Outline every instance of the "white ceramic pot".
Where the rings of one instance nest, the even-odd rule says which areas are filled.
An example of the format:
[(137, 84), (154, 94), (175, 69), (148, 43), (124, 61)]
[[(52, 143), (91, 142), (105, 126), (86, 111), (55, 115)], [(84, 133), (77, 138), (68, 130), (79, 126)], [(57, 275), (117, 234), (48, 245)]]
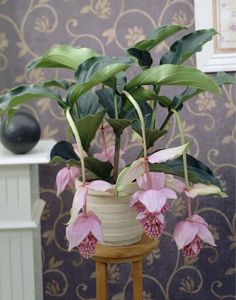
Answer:
[(104, 243), (108, 245), (120, 246), (123, 245), (129, 245), (137, 242), (141, 239), (143, 234), (143, 230), (141, 226), (136, 219), (136, 214), (129, 209), (129, 201), (130, 197), (137, 189), (137, 184), (130, 184), (126, 189), (123, 194), (120, 193), (119, 197), (111, 195), (107, 193), (95, 192), (90, 191), (87, 197), (87, 205), (88, 209), (94, 212), (98, 216), (102, 223), (103, 232), (104, 236)]

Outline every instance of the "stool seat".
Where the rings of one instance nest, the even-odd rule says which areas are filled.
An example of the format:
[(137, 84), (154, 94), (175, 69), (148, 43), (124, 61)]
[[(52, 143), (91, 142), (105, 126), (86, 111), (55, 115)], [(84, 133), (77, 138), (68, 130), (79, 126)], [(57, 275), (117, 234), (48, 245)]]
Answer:
[(133, 283), (133, 300), (142, 300), (142, 259), (146, 256), (159, 245), (159, 240), (154, 240), (149, 238), (145, 235), (143, 235), (142, 239), (138, 242), (134, 244), (123, 246), (114, 246), (98, 244), (96, 248), (95, 254), (93, 258), (96, 263), (96, 300), (107, 300), (108, 298), (107, 268), (107, 263), (119, 263), (130, 262), (132, 263)]

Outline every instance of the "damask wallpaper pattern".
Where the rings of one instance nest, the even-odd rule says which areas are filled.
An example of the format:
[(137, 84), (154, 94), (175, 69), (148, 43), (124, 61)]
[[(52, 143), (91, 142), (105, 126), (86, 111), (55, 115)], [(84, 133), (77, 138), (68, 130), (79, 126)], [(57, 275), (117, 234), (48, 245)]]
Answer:
[[(172, 238), (174, 224), (186, 215), (186, 209), (182, 198), (171, 203), (171, 210), (168, 215), (168, 225), (161, 239), (160, 248), (155, 250), (144, 261), (143, 277), (144, 281), (143, 300), (167, 299), (174, 300), (212, 300), (235, 299), (235, 250), (236, 246), (235, 223), (235, 156), (236, 132), (235, 118), (236, 108), (235, 97), (236, 89), (231, 86), (223, 87), (223, 93), (220, 97), (207, 93), (200, 95), (186, 105), (183, 111), (185, 135), (189, 139), (193, 139), (192, 153), (212, 168), (229, 195), (227, 199), (208, 197), (194, 201), (194, 212), (206, 218), (217, 243), (217, 248), (205, 245), (199, 257), (190, 259), (183, 258), (178, 252)], [(193, 29), (194, 23), (194, 13), (193, 0), (19, 0), (0, 0), (0, 93), (13, 86), (26, 82), (37, 82), (46, 79), (48, 75), (58, 78), (62, 76), (71, 76), (69, 72), (52, 70), (46, 71), (38, 69), (28, 72), (24, 70), (26, 64), (53, 45), (66, 43), (72, 45), (94, 47), (100, 54), (119, 55), (123, 49), (143, 38), (153, 28), (162, 24), (177, 23)], [(55, 194), (55, 177), (57, 166), (41, 166), (40, 171), (41, 196), (47, 203), (42, 218), (42, 237), (44, 300), (76, 300), (95, 300), (95, 282), (94, 263), (81, 258), (76, 251), (67, 252), (67, 244), (64, 236), (65, 224), (68, 219), (72, 196), (68, 191), (58, 199)], [(54, 103), (46, 99), (41, 99), (24, 106), (39, 120), (42, 130), (42, 138), (53, 138), (58, 140), (65, 138), (65, 124), (63, 116)], [(129, 264), (110, 265), (108, 270), (109, 276), (110, 300), (131, 300), (131, 272)], [(158, 147), (175, 145), (179, 140), (175, 124), (168, 134), (167, 138), (163, 139)], [(132, 156), (137, 145), (128, 141), (130, 133), (126, 132), (123, 138), (123, 145), (127, 152), (127, 161)], [(163, 43), (154, 50), (153, 55), (157, 61), (167, 44)], [(94, 144), (100, 146), (100, 138), (96, 137)], [(173, 93), (175, 89), (171, 88), (169, 94)], [(191, 59), (189, 64), (195, 64)]]

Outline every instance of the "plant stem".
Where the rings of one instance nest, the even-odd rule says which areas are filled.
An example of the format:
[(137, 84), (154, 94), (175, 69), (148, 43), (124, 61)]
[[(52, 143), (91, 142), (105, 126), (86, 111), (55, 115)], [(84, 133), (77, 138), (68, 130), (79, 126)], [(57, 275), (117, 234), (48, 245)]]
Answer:
[[(173, 109), (172, 110), (172, 111), (175, 116), (176, 121), (178, 128), (181, 140), (181, 144), (183, 145), (186, 143), (185, 140), (183, 128), (182, 124), (181, 119), (178, 112)], [(187, 159), (187, 155), (185, 151), (183, 154), (183, 155), (184, 175), (186, 188), (186, 190), (189, 190), (189, 183), (188, 174)], [(191, 200), (188, 196), (187, 200), (188, 216), (190, 218), (192, 217), (191, 204)]]
[(102, 122), (101, 129), (101, 134), (102, 142), (104, 149), (105, 154), (107, 155), (107, 145), (106, 141), (105, 134), (104, 130), (105, 128), (103, 124), (103, 120)]
[(153, 108), (152, 114), (151, 125), (151, 129), (154, 129), (155, 128), (156, 120), (157, 113), (156, 110), (157, 104), (157, 100), (153, 100), (153, 105), (152, 110)]
[(118, 119), (119, 118), (118, 115), (118, 107), (117, 96), (115, 93), (114, 98), (114, 104), (115, 118)]
[(139, 106), (135, 100), (127, 91), (123, 91), (124, 95), (127, 97), (134, 107), (138, 115), (141, 125), (142, 136), (143, 142), (143, 146), (144, 158), (147, 158), (147, 145), (146, 141), (145, 126), (144, 118), (141, 110)]
[[(155, 127), (157, 117), (157, 113), (156, 109), (157, 107), (157, 103), (158, 101), (154, 99), (153, 101), (152, 110), (151, 128), (152, 129), (156, 128)], [(157, 96), (159, 94), (160, 90), (160, 86), (156, 85), (158, 86), (154, 86), (154, 90)]]
[(135, 100), (127, 91), (123, 91), (124, 95), (127, 97), (134, 107), (138, 115), (140, 121), (142, 134), (143, 142), (143, 151), (145, 167), (145, 171), (147, 178), (148, 186), (150, 189), (152, 185), (148, 161), (147, 150), (146, 136), (145, 129), (145, 123), (143, 115), (141, 110), (139, 106)]
[(172, 110), (170, 110), (166, 118), (160, 128), (160, 130), (163, 130), (167, 124), (169, 120), (173, 114)]
[(113, 178), (114, 183), (115, 183), (118, 176), (119, 165), (119, 161), (120, 145), (120, 135), (115, 135), (115, 148), (114, 161)]
[[(115, 134), (115, 145), (114, 162), (113, 176), (113, 180), (115, 183), (118, 176), (119, 164), (120, 146), (120, 135)], [(117, 96), (118, 95), (114, 94), (114, 102), (115, 118), (118, 119), (119, 119), (118, 112), (118, 107)]]
[(76, 126), (72, 117), (70, 113), (70, 108), (67, 108), (66, 113), (66, 117), (69, 124), (71, 128), (75, 138), (76, 142), (78, 146), (79, 154), (81, 163), (82, 181), (85, 186), (86, 179), (85, 174), (85, 165), (83, 153), (83, 149), (79, 134), (77, 130)]

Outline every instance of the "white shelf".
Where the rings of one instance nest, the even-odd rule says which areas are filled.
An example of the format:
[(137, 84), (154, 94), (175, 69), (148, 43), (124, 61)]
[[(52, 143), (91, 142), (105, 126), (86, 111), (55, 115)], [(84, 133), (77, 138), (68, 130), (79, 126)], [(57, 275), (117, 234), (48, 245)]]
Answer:
[(32, 150), (24, 154), (15, 154), (11, 152), (6, 149), (0, 144), (0, 165), (24, 165), (29, 164), (27, 165), (38, 164), (45, 164), (49, 162), (50, 160), (50, 152), (51, 148), (57, 143), (53, 140), (42, 140), (38, 142), (38, 144)]

